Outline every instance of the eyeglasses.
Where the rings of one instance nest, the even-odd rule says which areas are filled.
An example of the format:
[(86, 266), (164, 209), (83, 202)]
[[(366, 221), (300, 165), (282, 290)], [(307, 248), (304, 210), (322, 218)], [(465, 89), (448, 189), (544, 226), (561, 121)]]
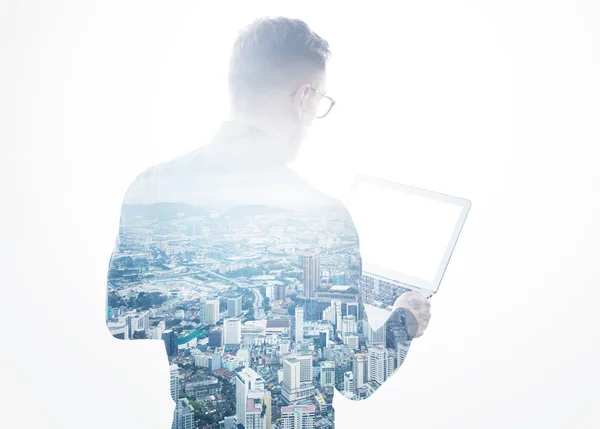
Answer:
[[(336, 103), (334, 99), (318, 91), (311, 87), (309, 88), (313, 91), (319, 95), (320, 97), (318, 102), (316, 118), (321, 119), (328, 115), (328, 114)], [(290, 96), (295, 96), (297, 91), (294, 91)]]

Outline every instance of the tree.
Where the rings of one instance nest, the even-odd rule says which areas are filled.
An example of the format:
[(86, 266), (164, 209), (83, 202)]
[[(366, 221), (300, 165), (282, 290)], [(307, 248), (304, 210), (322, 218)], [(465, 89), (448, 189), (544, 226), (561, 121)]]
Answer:
[(290, 304), (288, 307), (288, 313), (291, 315), (295, 315), (295, 312), (296, 304)]

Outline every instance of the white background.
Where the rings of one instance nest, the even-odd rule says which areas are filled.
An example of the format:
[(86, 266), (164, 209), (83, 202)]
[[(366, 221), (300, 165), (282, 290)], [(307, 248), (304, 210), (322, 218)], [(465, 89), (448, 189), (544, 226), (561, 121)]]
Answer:
[(438, 294), (432, 302), (432, 320), (425, 335), (414, 342), (403, 368), (370, 399), (359, 403), (336, 398), (337, 428), (598, 428), (600, 390), (597, 307), (600, 300), (600, 203), (598, 158), (600, 101), (600, 4), (596, 0), (418, 1), (300, 2), (295, 7), (254, 2), (157, 1), (11, 1), (0, 5), (0, 132), (2, 300), (0, 314), (2, 329), (0, 427), (79, 428), (169, 428), (172, 416), (166, 360), (162, 342), (119, 342), (110, 336), (104, 324), (105, 276), (118, 225), (121, 200), (129, 183), (144, 169), (205, 143), (226, 110), (225, 76), (228, 52), (238, 27), (263, 14), (303, 18), (333, 46), (329, 92), (338, 102), (330, 117), (318, 124), (296, 167), (321, 188), (342, 198), (355, 172), (370, 173), (404, 183), (470, 199), (474, 203)]

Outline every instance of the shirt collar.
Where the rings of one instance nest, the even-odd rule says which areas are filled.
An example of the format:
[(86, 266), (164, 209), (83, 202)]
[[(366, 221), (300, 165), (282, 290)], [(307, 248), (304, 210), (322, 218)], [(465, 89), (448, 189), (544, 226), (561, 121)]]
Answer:
[(245, 123), (233, 121), (223, 121), (213, 139), (211, 145), (219, 155), (226, 157), (227, 161), (232, 167), (245, 169), (250, 168), (280, 167), (287, 165), (287, 155), (285, 143), (264, 131)]

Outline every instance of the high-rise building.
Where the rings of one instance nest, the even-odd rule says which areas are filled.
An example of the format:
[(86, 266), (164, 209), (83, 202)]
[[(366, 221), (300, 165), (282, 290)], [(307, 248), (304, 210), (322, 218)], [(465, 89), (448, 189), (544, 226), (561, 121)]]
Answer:
[(265, 392), (264, 388), (259, 390), (250, 390), (247, 394), (245, 416), (244, 429), (265, 429), (266, 412), (263, 414), (263, 407), (265, 400)]
[(349, 371), (344, 374), (344, 392), (350, 394), (354, 395), (355, 388), (354, 385), (354, 377), (352, 372), (350, 371)]
[(386, 365), (387, 363), (387, 349), (383, 346), (379, 345), (368, 349), (369, 356), (368, 359), (368, 377), (369, 381), (375, 381), (380, 384), (383, 384), (387, 377)]
[(270, 301), (274, 299), (274, 286), (271, 284), (269, 284), (265, 286), (265, 297), (269, 299)]
[(198, 301), (197, 316), (200, 321), (204, 323), (206, 322), (205, 319), (206, 301), (206, 297), (201, 297)]
[(138, 338), (145, 338), (145, 334), (147, 333), (149, 326), (149, 311), (145, 311), (139, 313), (135, 312), (127, 314), (125, 317), (129, 328), (128, 332), (129, 338), (134, 338), (134, 333), (138, 332), (138, 336), (142, 331), (144, 334)]
[(328, 306), (327, 302), (321, 302), (314, 298), (307, 298), (304, 302), (303, 306), (304, 312), (304, 321), (319, 321), (323, 319), (323, 312)]
[(274, 291), (275, 297), (274, 295), (275, 300), (281, 301), (285, 301), (286, 297), (286, 288), (285, 284), (277, 284), (275, 287), (275, 293)]
[(215, 328), (211, 328), (208, 334), (208, 346), (211, 347), (215, 348), (220, 347), (223, 345), (223, 332), (221, 328), (219, 327), (213, 327)]
[(166, 350), (168, 356), (172, 356), (177, 350), (175, 342), (175, 335), (173, 330), (171, 329), (166, 329), (168, 330), (164, 330), (162, 334), (162, 338), (164, 342)]
[(312, 355), (289, 355), (283, 359), (283, 372), (282, 395), (285, 401), (290, 404), (306, 398), (314, 394), (314, 390), (312, 371)]
[(353, 356), (353, 367), (352, 371), (354, 375), (354, 381), (356, 389), (360, 388), (370, 380), (368, 380), (369, 370), (368, 371), (369, 365), (368, 355), (363, 353), (358, 353)]
[(324, 361), (320, 363), (320, 383), (322, 387), (331, 386), (333, 387), (335, 384), (335, 363), (332, 361)]
[(269, 390), (265, 390), (264, 400), (265, 408), (265, 429), (271, 429), (272, 420), (272, 416), (271, 393)]
[(219, 348), (214, 350), (211, 361), (211, 371), (214, 371), (222, 367), (221, 359), (222, 355), (222, 349), (219, 349)]
[(224, 320), (223, 326), (224, 336), (224, 345), (239, 345), (241, 342), (241, 319), (237, 318), (229, 318)]
[(352, 361), (351, 357), (347, 356), (337, 356), (335, 363), (336, 364), (335, 369), (335, 388), (341, 392), (343, 392), (344, 388), (344, 374), (347, 372), (352, 370)]
[(335, 309), (332, 305), (323, 310), (322, 319), (322, 320), (330, 322), (334, 327), (335, 325), (335, 320), (336, 322), (335, 313)]
[(363, 333), (366, 333), (367, 346), (369, 347), (382, 346), (386, 347), (386, 324), (382, 325), (379, 329), (375, 330), (372, 329), (366, 320), (363, 320)]
[[(236, 416), (237, 422), (246, 426), (246, 412), (248, 408), (249, 398), (253, 406), (255, 404), (254, 400), (259, 398), (259, 394), (255, 392), (264, 392), (264, 380), (253, 369), (246, 367), (236, 373)], [(254, 421), (252, 413), (251, 415), (251, 421)], [(254, 391), (253, 395), (249, 394)], [(251, 406), (251, 414), (253, 409)]]
[(341, 335), (343, 315), (342, 314), (342, 301), (340, 300), (332, 300), (332, 306), (334, 307), (335, 319), (335, 332), (339, 335)]
[(198, 367), (207, 368), (211, 368), (212, 354), (204, 353), (200, 353), (193, 356), (194, 360), (194, 365)]
[(296, 343), (299, 343), (303, 341), (304, 318), (304, 311), (302, 307), (296, 307), (295, 310), (295, 339)]
[(240, 296), (228, 298), (227, 303), (227, 307), (228, 317), (232, 318), (235, 317), (239, 317), (242, 313), (242, 297), (240, 294)]
[(281, 355), (285, 355), (289, 353), (290, 351), (290, 340), (288, 339), (282, 339), (280, 342), (279, 346), (280, 352)]
[(349, 315), (345, 315), (347, 316), (343, 316), (342, 323), (342, 339), (344, 339), (346, 335), (352, 335), (357, 333), (357, 324), (355, 316)]
[(176, 364), (171, 364), (170, 367), (170, 391), (173, 401), (177, 402), (179, 398), (180, 385), (180, 381), (179, 366)]
[(149, 328), (149, 335), (151, 339), (158, 340), (162, 339), (162, 335), (166, 328), (165, 327), (165, 321), (163, 320), (158, 323), (158, 325), (153, 328)]
[(182, 398), (177, 401), (177, 403), (172, 424), (172, 429), (194, 429), (194, 409), (187, 398)]
[(395, 358), (395, 351), (391, 349), (386, 349), (386, 379), (390, 378), (396, 369)]
[(313, 405), (295, 405), (293, 406), (285, 406), (281, 408), (281, 429), (314, 429), (314, 421), (316, 409)]
[(323, 348), (327, 347), (329, 334), (327, 330), (321, 330), (319, 333), (319, 347)]
[(207, 324), (214, 325), (219, 321), (220, 311), (219, 312), (220, 306), (220, 302), (218, 298), (214, 298), (210, 299), (207, 299), (205, 305), (205, 321)]
[(303, 256), (303, 273), (304, 295), (307, 298), (311, 298), (315, 296), (316, 289), (320, 286), (321, 278), (320, 257), (318, 252), (306, 252)]
[(410, 343), (405, 323), (396, 321), (394, 322), (386, 322), (386, 341), (388, 349), (392, 350), (395, 357), (395, 364), (396, 368), (402, 365), (409, 349)]
[(404, 345), (399, 345), (397, 349), (396, 350), (396, 359), (397, 361), (396, 366), (399, 367), (402, 365), (407, 355), (409, 347), (408, 345), (402, 344)]
[(344, 337), (343, 341), (345, 345), (349, 348), (353, 350), (355, 350), (359, 349), (359, 339), (358, 335), (354, 334), (346, 334)]
[(357, 302), (347, 302), (349, 303), (345, 303), (346, 311), (345, 310), (345, 315), (350, 315), (354, 316), (358, 321), (359, 319), (359, 306)]

